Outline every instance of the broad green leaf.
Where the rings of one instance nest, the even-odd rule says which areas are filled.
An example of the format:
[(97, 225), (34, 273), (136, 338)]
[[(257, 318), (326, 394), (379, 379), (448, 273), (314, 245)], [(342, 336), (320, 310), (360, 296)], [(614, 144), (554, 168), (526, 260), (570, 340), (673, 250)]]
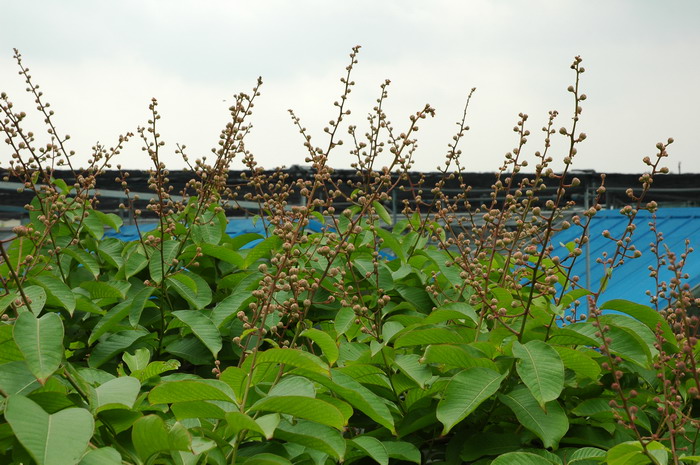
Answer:
[(599, 462), (606, 455), (606, 451), (598, 448), (592, 447), (584, 447), (576, 450), (570, 455), (567, 458), (567, 464), (575, 465), (580, 464), (585, 464), (587, 465), (591, 462)]
[(385, 427), (395, 434), (394, 420), (384, 400), (352, 377), (342, 372), (337, 369), (333, 369), (331, 379), (313, 372), (304, 373), (306, 377), (312, 379), (325, 387), (330, 391), (343, 399), (356, 409), (360, 411), (379, 424)]
[(327, 454), (338, 461), (343, 461), (347, 444), (339, 431), (324, 425), (309, 421), (300, 420), (294, 425), (284, 421), (280, 422), (274, 433), (274, 438), (294, 443), (313, 449), (318, 450)]
[(146, 368), (150, 360), (151, 355), (148, 349), (144, 348), (140, 348), (135, 350), (133, 354), (126, 352), (122, 355), (122, 359), (127, 365), (130, 371), (132, 372)]
[[(287, 365), (294, 367), (300, 368), (328, 376), (328, 366), (319, 358), (309, 353), (294, 349), (282, 349), (274, 348), (258, 352), (255, 358), (255, 364), (259, 365), (267, 363), (275, 363)], [(246, 361), (252, 363), (254, 357), (247, 357)]]
[(140, 391), (141, 385), (137, 378), (129, 376), (125, 376), (113, 379), (101, 385), (95, 389), (95, 395), (93, 409), (98, 410), (104, 407), (116, 404), (128, 408), (132, 408)]
[(222, 342), (221, 335), (215, 325), (207, 316), (200, 312), (195, 310), (173, 311), (171, 314), (187, 325), (199, 340), (211, 351), (215, 359), (222, 347)]
[(5, 363), (24, 360), (24, 358), (13, 338), (13, 326), (7, 325), (0, 325), (0, 365)]
[(300, 396), (312, 398), (316, 397), (316, 389), (313, 381), (301, 376), (289, 375), (282, 377), (280, 381), (270, 388), (267, 396), (285, 396), (289, 395), (294, 396)]
[(219, 302), (214, 308), (211, 315), (211, 320), (217, 328), (221, 328), (226, 322), (230, 321), (244, 305), (255, 299), (249, 293), (243, 292), (234, 292)]
[(131, 303), (128, 301), (124, 301), (112, 307), (97, 323), (92, 331), (88, 340), (88, 345), (92, 345), (96, 341), (103, 335), (108, 332), (112, 332), (119, 323), (126, 318), (131, 310)]
[(346, 333), (352, 326), (356, 318), (355, 312), (351, 308), (347, 307), (343, 307), (337, 312), (336, 317), (333, 323), (336, 333), (340, 336)]
[(27, 365), (39, 382), (43, 384), (58, 368), (63, 357), (63, 344), (64, 330), (62, 321), (57, 313), (48, 313), (37, 319), (31, 312), (23, 312), (17, 319), (14, 326), (13, 335), (15, 342), (25, 358)]
[(261, 239), (265, 237), (257, 233), (245, 233), (228, 239), (227, 243), (231, 246), (233, 250), (238, 250), (242, 247), (249, 243)]
[(600, 366), (597, 362), (580, 350), (577, 350), (566, 347), (556, 346), (552, 346), (558, 353), (565, 367), (575, 372), (578, 377), (585, 377), (596, 381), (601, 372)]
[(191, 228), (193, 242), (199, 246), (220, 244), (223, 234), (222, 228), (218, 225), (212, 224), (195, 224)]
[(209, 244), (201, 244), (200, 246), (203, 254), (220, 260), (224, 262), (232, 264), (239, 268), (244, 268), (244, 259), (241, 254), (224, 246)]
[(260, 426), (252, 418), (245, 414), (237, 411), (234, 411), (224, 414), (228, 425), (227, 434), (238, 434), (241, 430), (246, 430), (257, 433), (264, 437), (267, 436)]
[(389, 454), (386, 448), (382, 442), (375, 438), (370, 436), (359, 436), (350, 440), (350, 443), (362, 451), (376, 462), (382, 465), (389, 465)]
[(152, 295), (156, 288), (150, 287), (145, 287), (136, 293), (131, 299), (131, 304), (129, 310), (129, 321), (131, 325), (135, 327), (139, 322), (143, 311), (147, 303), (150, 299)]
[(138, 252), (135, 252), (130, 255), (125, 264), (124, 270), (126, 279), (130, 278), (148, 266), (148, 258), (144, 255)]
[(0, 389), (7, 395), (20, 394), (27, 395), (41, 386), (34, 375), (29, 369), (24, 361), (15, 361), (0, 365)]
[(124, 244), (119, 240), (115, 238), (105, 238), (99, 242), (98, 250), (97, 251), (102, 260), (118, 270), (121, 269), (124, 264), (124, 260), (121, 254)]
[(189, 380), (182, 380), (178, 381), (170, 381), (162, 383), (153, 388), (147, 397), (152, 404), (168, 404), (172, 403), (211, 400), (234, 402), (233, 398), (229, 393), (230, 388), (223, 382), (216, 380)]
[(114, 357), (118, 354), (126, 350), (137, 341), (142, 338), (151, 334), (143, 330), (128, 330), (117, 333), (111, 335), (106, 339), (98, 343), (92, 352), (88, 361), (88, 365), (92, 368), (97, 368)]
[(196, 274), (187, 271), (183, 271), (166, 278), (167, 283), (184, 299), (197, 310), (204, 308), (212, 301), (212, 292), (205, 280)]
[(257, 417), (255, 420), (259, 427), (264, 433), (264, 437), (267, 439), (272, 439), (275, 431), (280, 423), (281, 419), (280, 414), (274, 413)]
[(8, 398), (5, 410), (5, 418), (19, 441), (29, 453), (38, 465), (73, 465), (78, 464), (89, 443), (94, 431), (94, 420), (88, 410), (80, 408), (68, 408), (52, 415), (47, 414), (39, 405), (23, 396), (16, 395)]
[(142, 383), (167, 371), (177, 370), (180, 366), (180, 361), (172, 359), (174, 360), (162, 361), (156, 361), (149, 363), (144, 369), (132, 371), (131, 376), (136, 378)]
[(493, 395), (498, 389), (506, 374), (502, 375), (495, 371), (485, 368), (473, 368), (461, 372), (454, 376), (446, 388), (443, 397), (437, 405), (437, 418), (444, 426), (442, 435), (447, 434), (454, 426), (465, 418), (471, 413), (484, 401)]
[(110, 227), (118, 232), (123, 224), (122, 218), (117, 215), (113, 213), (108, 213), (106, 214), (98, 210), (92, 210), (90, 215), (95, 215), (103, 225)]
[(533, 340), (523, 344), (515, 341), (512, 348), (513, 354), (518, 360), (516, 369), (521, 379), (542, 407), (547, 402), (558, 398), (564, 386), (564, 365), (557, 351), (544, 341)]
[(85, 281), (80, 284), (80, 287), (88, 291), (92, 300), (97, 300), (105, 298), (110, 299), (125, 299), (126, 296), (123, 290), (107, 282), (97, 281)]
[(424, 289), (405, 285), (396, 285), (395, 288), (404, 300), (413, 305), (416, 310), (422, 313), (430, 313), (435, 304), (429, 294)]
[(155, 283), (160, 284), (169, 269), (172, 265), (173, 260), (177, 258), (177, 254), (180, 244), (178, 241), (172, 240), (167, 240), (162, 243), (162, 254), (160, 248), (152, 249), (149, 260), (149, 271), (151, 278)]
[(402, 334), (395, 340), (394, 347), (398, 349), (404, 347), (420, 345), (437, 344), (462, 344), (466, 342), (462, 336), (454, 331), (445, 327), (435, 327), (437, 328), (418, 329), (409, 331)]
[(450, 320), (454, 320), (467, 319), (474, 323), (477, 323), (479, 319), (474, 309), (469, 305), (463, 302), (455, 302), (442, 305), (428, 315), (423, 322), (425, 324), (435, 324), (444, 322)]
[(180, 420), (192, 418), (202, 418), (225, 419), (226, 411), (219, 406), (209, 401), (192, 401), (190, 402), (180, 402), (172, 404), (171, 409), (177, 420)]
[(96, 257), (87, 252), (76, 245), (74, 245), (67, 248), (63, 249), (63, 253), (67, 255), (72, 257), (75, 261), (84, 267), (96, 278), (100, 275), (100, 268)]
[(103, 238), (105, 230), (105, 227), (96, 213), (96, 210), (89, 209), (87, 212), (88, 215), (82, 220), (82, 225), (87, 232), (96, 239), (99, 240)]
[(51, 306), (66, 309), (71, 316), (75, 310), (76, 302), (75, 297), (71, 289), (62, 281), (58, 278), (54, 276), (45, 274), (39, 275), (31, 279), (31, 282), (40, 286), (45, 290), (47, 297), (46, 303)]
[(425, 352), (424, 357), (426, 363), (445, 365), (450, 367), (467, 368), (483, 367), (498, 371), (496, 364), (491, 360), (482, 355), (479, 357), (460, 346), (448, 344), (429, 345)]
[(509, 407), (515, 414), (518, 420), (522, 425), (540, 438), (546, 448), (557, 447), (560, 440), (566, 433), (570, 427), (566, 413), (556, 400), (545, 404), (546, 411), (542, 409), (537, 401), (526, 386), (520, 385), (506, 394), (498, 394), (501, 401)]
[(406, 461), (415, 463), (419, 465), (421, 464), (421, 454), (418, 448), (411, 443), (403, 441), (383, 441), (382, 443), (391, 459), (392, 458), (402, 461)]
[(292, 465), (292, 462), (286, 458), (279, 455), (274, 454), (270, 453), (260, 453), (252, 457), (245, 460), (244, 465)]
[[(611, 338), (610, 347), (611, 352), (626, 360), (632, 361), (643, 367), (647, 366), (651, 360), (651, 349), (641, 337), (628, 328), (612, 326), (610, 324), (605, 336)], [(574, 331), (589, 338), (595, 338), (599, 340), (592, 346), (597, 347), (600, 345), (600, 340), (595, 335), (598, 329), (592, 325), (590, 321), (580, 323), (575, 323), (568, 326), (569, 329)], [(561, 342), (556, 343), (565, 344)]]
[(511, 452), (501, 455), (491, 462), (491, 465), (552, 465), (552, 462), (538, 455), (527, 452)]
[[(148, 415), (137, 420), (133, 425), (131, 437), (135, 449), (137, 454), (141, 460), (145, 461), (156, 454), (173, 449), (177, 449), (182, 450), (181, 445), (174, 442), (163, 420), (158, 415)], [(186, 446), (183, 450), (189, 450)]]
[(300, 335), (309, 338), (319, 346), (331, 366), (337, 361), (339, 355), (339, 351), (335, 341), (325, 332), (315, 328), (311, 328), (302, 332)]
[(79, 464), (80, 465), (123, 465), (122, 458), (118, 451), (110, 447), (102, 447), (104, 448), (94, 449), (85, 454)]
[(244, 268), (247, 269), (258, 260), (263, 258), (267, 258), (271, 256), (273, 250), (281, 246), (282, 241), (280, 237), (276, 236), (270, 236), (258, 244), (248, 252), (244, 260)]
[(377, 228), (375, 232), (383, 241), (383, 247), (388, 248), (393, 252), (402, 260), (405, 260), (405, 254), (399, 242), (392, 233), (381, 228)]
[(431, 369), (426, 365), (419, 362), (421, 357), (416, 354), (399, 354), (395, 356), (394, 362), (404, 374), (414, 381), (419, 387), (423, 388), (433, 375)]
[[(638, 441), (630, 441), (621, 443), (607, 451), (605, 458), (605, 463), (609, 465), (642, 465), (653, 464), (652, 460), (646, 455), (642, 446)], [(668, 462), (668, 454), (664, 446), (656, 441), (651, 441), (645, 448), (654, 456), (658, 463), (653, 465), (666, 465)]]
[(599, 308), (602, 310), (613, 310), (627, 314), (645, 324), (651, 331), (655, 333), (660, 330), (664, 337), (665, 341), (677, 347), (677, 341), (673, 332), (668, 323), (660, 313), (650, 307), (625, 300), (619, 299), (615, 299), (606, 302)]
[(282, 413), (323, 424), (341, 430), (345, 425), (344, 415), (333, 405), (323, 400), (301, 396), (285, 395), (287, 396), (267, 396), (258, 401), (249, 408), (250, 411), (262, 411)]
[(390, 227), (393, 223), (392, 219), (385, 207), (381, 203), (377, 201), (373, 201), (372, 204), (378, 216)]

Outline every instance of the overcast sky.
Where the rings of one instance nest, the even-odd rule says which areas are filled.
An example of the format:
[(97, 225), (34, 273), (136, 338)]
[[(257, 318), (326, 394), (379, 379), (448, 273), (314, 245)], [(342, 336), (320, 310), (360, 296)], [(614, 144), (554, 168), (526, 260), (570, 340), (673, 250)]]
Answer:
[[(654, 154), (656, 142), (675, 137), (668, 166), (675, 172), (700, 172), (700, 1), (612, 0), (366, 0), (344, 1), (322, 0), (125, 0), (3, 1), (0, 34), (0, 88), (12, 95), (17, 107), (30, 112), (33, 102), (26, 97), (12, 57), (12, 48), (17, 46), (55, 111), (58, 130), (72, 134), (71, 145), (82, 162), (96, 140), (112, 146), (119, 134), (147, 123), (150, 97), (158, 98), (162, 115), (160, 131), (168, 144), (166, 162), (172, 170), (184, 166), (174, 152), (175, 143), (187, 143), (192, 158), (206, 155), (215, 144), (233, 94), (251, 89), (260, 74), (265, 82), (252, 120), (255, 127), (247, 144), (265, 168), (304, 163), (303, 141), (291, 123), (286, 109), (294, 108), (319, 145), (324, 141), (322, 129), (332, 117), (351, 46), (362, 45), (350, 105), (353, 123), (362, 128), (384, 78), (392, 79), (388, 114), (397, 130), (407, 127), (408, 116), (430, 102), (438, 115), (421, 126), (415, 169), (434, 170), (446, 151), (470, 87), (477, 87), (469, 117), (470, 130), (463, 144), (463, 162), (469, 171), (494, 171), (517, 142), (512, 128), (520, 111), (528, 114), (531, 132), (528, 155), (542, 148), (540, 130), (551, 108), (561, 111), (557, 126), (570, 125), (571, 95), (565, 90), (575, 77), (569, 67), (575, 54), (584, 58), (583, 90), (587, 95), (580, 127), (589, 137), (581, 146), (573, 167), (608, 172), (643, 172), (642, 157)], [(147, 168), (137, 139), (132, 141), (118, 161), (128, 168)], [(331, 166), (348, 167), (352, 160), (344, 146), (334, 154)], [(9, 149), (0, 146), (0, 165), (8, 165)], [(560, 140), (552, 154), (561, 157), (565, 146)]]

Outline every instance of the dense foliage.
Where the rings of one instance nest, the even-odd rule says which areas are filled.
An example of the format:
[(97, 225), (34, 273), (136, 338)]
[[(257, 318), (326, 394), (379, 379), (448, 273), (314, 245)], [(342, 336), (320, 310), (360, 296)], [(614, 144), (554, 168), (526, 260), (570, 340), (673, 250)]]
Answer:
[[(554, 130), (556, 112), (550, 113), (532, 177), (516, 184), (511, 176), (527, 164), (521, 154), (530, 134), (523, 114), (515, 127), (518, 143), (496, 175), (492, 203), (471, 205), (468, 185), (453, 195), (410, 176), (418, 123), (434, 112), (430, 105), (413, 115), (405, 132), (396, 131), (382, 110), (389, 83), (384, 83), (365, 136), (349, 125), (347, 142), (363, 181), (350, 187), (337, 184), (326, 161), (337, 148), (358, 49), (354, 49), (325, 149), (314, 146), (297, 116), (291, 114), (303, 137), (315, 175), (311, 181), (262, 172), (243, 143), (258, 86), (251, 95), (239, 94), (211, 164), (197, 159), (183, 201), (173, 201), (162, 156), (155, 100), (149, 125), (137, 131), (152, 162), (150, 212), (133, 212), (158, 219), (158, 227), (132, 243), (104, 236), (106, 228), (120, 229), (120, 217), (100, 212), (92, 192), (97, 175), (134, 135), (126, 134), (112, 150), (98, 145), (86, 171), (73, 168), (66, 141), (54, 128), (48, 107), (17, 56), (21, 71), (48, 125), (51, 142), (41, 146), (21, 125), (23, 117), (2, 94), (3, 131), (12, 153), (11, 174), (35, 192), (28, 224), (15, 228), (16, 238), (0, 244), (2, 291), (0, 302), (0, 462), (20, 464), (244, 464), (415, 463), (522, 465), (662, 464), (700, 461), (697, 440), (700, 430), (693, 407), (698, 395), (696, 320), (686, 313), (693, 302), (683, 284), (682, 266), (688, 251), (678, 257), (659, 251), (659, 266), (672, 266), (677, 278), (654, 289), (653, 308), (623, 300), (604, 301), (605, 278), (598, 289), (583, 289), (570, 271), (588, 239), (588, 224), (599, 205), (565, 220), (564, 191), (579, 181), (567, 175), (578, 145), (586, 136), (575, 131), (585, 95), (580, 92), (581, 59), (574, 60), (573, 117), (569, 128)], [(250, 169), (248, 201), (257, 202), (269, 235), (227, 236), (224, 206), (237, 203), (238, 191), (225, 183), (228, 165), (238, 155)], [(630, 225), (616, 241), (616, 253), (600, 259), (610, 273), (637, 254), (629, 241), (638, 209), (657, 207), (642, 202), (670, 142), (657, 145), (658, 153), (622, 213)], [(415, 187), (396, 223), (384, 205), (401, 179)], [(558, 229), (571, 227), (582, 230), (566, 257), (550, 257), (552, 238)], [(460, 179), (459, 142), (467, 128), (463, 117), (444, 164), (445, 178)], [(564, 173), (553, 173), (548, 151), (557, 131), (568, 141)], [(78, 182), (71, 186), (53, 176), (54, 167), (62, 164), (75, 171)], [(545, 181), (559, 185), (555, 198), (539, 199)], [(388, 167), (373, 169), (383, 151), (391, 153)], [(303, 194), (304, 206), (287, 205), (291, 193)], [(118, 178), (129, 200), (128, 172)], [(311, 222), (321, 223), (320, 233), (307, 228)]]

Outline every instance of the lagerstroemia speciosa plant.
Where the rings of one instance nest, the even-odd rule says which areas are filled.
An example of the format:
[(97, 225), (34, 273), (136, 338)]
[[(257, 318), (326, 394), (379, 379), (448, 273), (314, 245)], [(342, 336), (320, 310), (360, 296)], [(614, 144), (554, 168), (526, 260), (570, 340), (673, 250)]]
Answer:
[[(543, 148), (531, 155), (535, 166), (526, 177), (516, 176), (527, 166), (528, 116), (521, 113), (515, 127), (517, 147), (505, 156), (487, 201), (472, 201), (459, 145), (466, 131), (468, 101), (435, 186), (411, 171), (416, 153), (416, 131), (435, 111), (427, 104), (398, 129), (384, 112), (390, 81), (383, 82), (365, 130), (346, 123), (359, 46), (351, 52), (334, 118), (317, 146), (295, 112), (290, 112), (308, 153), (311, 176), (295, 178), (286, 170), (262, 170), (245, 144), (251, 114), (262, 83), (236, 97), (212, 158), (190, 162), (184, 145), (176, 147), (193, 176), (181, 192), (175, 192), (164, 164), (157, 101), (151, 101), (149, 122), (110, 148), (97, 143), (85, 170), (76, 168), (68, 137), (58, 132), (51, 109), (16, 51), (15, 58), (48, 132), (48, 141), (24, 128), (25, 113), (15, 109), (5, 92), (0, 96), (7, 176), (33, 193), (26, 224), (14, 228), (14, 238), (0, 242), (0, 462), (10, 464), (250, 464), (400, 463), (525, 465), (658, 464), (700, 462), (698, 417), (697, 320), (687, 312), (695, 303), (684, 282), (683, 265), (692, 249), (665, 253), (660, 232), (655, 247), (659, 265), (672, 268), (675, 277), (652, 291), (650, 306), (605, 298), (604, 288), (621, 264), (640, 254), (630, 243), (636, 212), (658, 208), (644, 199), (673, 140), (660, 144), (621, 213), (629, 224), (620, 237), (605, 235), (617, 248), (599, 260), (607, 271), (598, 287), (587, 290), (571, 270), (589, 240), (589, 226), (605, 190), (603, 177), (590, 208), (576, 211), (565, 193), (580, 183), (569, 171), (584, 136), (577, 128), (586, 96), (581, 90), (582, 62), (578, 56), (571, 66), (576, 81), (569, 87), (574, 115), (558, 130), (558, 112), (551, 111), (542, 131)], [(129, 184), (129, 173), (118, 167), (117, 183), (138, 226), (151, 217), (158, 225), (130, 243), (105, 235), (105, 229), (122, 227), (121, 216), (100, 211), (95, 189), (99, 175), (111, 167), (127, 144), (140, 143), (153, 164), (149, 172), (150, 201), (141, 211)], [(267, 234), (226, 235), (227, 210), (252, 204)], [(350, 151), (357, 175), (350, 181), (335, 178), (330, 157)], [(581, 232), (566, 256), (552, 256), (554, 233), (572, 227)], [(237, 156), (246, 165), (245, 185), (228, 184), (229, 165)], [(551, 141), (558, 136), (567, 140), (562, 171), (554, 172)], [(398, 191), (402, 200), (391, 214), (386, 206)], [(554, 196), (542, 197), (547, 184), (557, 186)], [(378, 169), (379, 157), (389, 158), (388, 165)]]

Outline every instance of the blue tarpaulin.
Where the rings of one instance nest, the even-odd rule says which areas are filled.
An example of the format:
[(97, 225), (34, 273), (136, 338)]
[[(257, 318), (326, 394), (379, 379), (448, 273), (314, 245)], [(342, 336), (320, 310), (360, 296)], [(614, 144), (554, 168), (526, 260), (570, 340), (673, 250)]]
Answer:
[[(229, 236), (233, 237), (248, 233), (256, 233), (264, 236), (268, 235), (266, 228), (269, 224), (259, 219), (255, 221), (251, 218), (230, 218), (225, 231)], [(157, 228), (159, 223), (145, 223), (139, 225), (138, 230), (135, 225), (125, 225), (120, 228), (119, 232), (112, 230), (106, 232), (104, 236), (117, 238), (127, 242), (134, 241), (139, 239), (139, 231), (144, 234)], [(320, 232), (324, 226), (318, 221), (311, 219), (305, 229), (314, 232)], [(245, 244), (241, 249), (248, 249), (254, 247), (263, 239), (259, 239)]]
[[(644, 293), (649, 290), (656, 295), (656, 280), (650, 276), (649, 266), (657, 267), (657, 258), (651, 251), (651, 245), (657, 239), (649, 224), (653, 216), (647, 211), (640, 211), (634, 222), (636, 226), (631, 242), (642, 254), (640, 258), (626, 260), (619, 268), (615, 269), (605, 291), (601, 296), (600, 302), (616, 299), (624, 299), (649, 306), (650, 298)], [(656, 213), (656, 229), (663, 233), (664, 240), (661, 244), (660, 253), (665, 253), (665, 245), (680, 258), (680, 254), (684, 252), (686, 239), (690, 240), (690, 245), (698, 250), (688, 256), (684, 270), (689, 276), (687, 282), (693, 290), (700, 282), (700, 243), (700, 208), (661, 208)], [(590, 226), (590, 282), (592, 290), (597, 292), (604, 274), (604, 265), (595, 262), (607, 251), (609, 257), (615, 252), (616, 242), (601, 236), (606, 229), (614, 239), (622, 236), (629, 220), (617, 210), (603, 210), (593, 217)], [(565, 245), (581, 235), (581, 229), (573, 226), (554, 235), (552, 242), (555, 247), (552, 255), (563, 258), (569, 255)], [(578, 257), (573, 269), (573, 275), (580, 276), (579, 284), (586, 285), (586, 252), (583, 246), (584, 253)], [(673, 276), (667, 265), (659, 269), (659, 280), (668, 282)]]

